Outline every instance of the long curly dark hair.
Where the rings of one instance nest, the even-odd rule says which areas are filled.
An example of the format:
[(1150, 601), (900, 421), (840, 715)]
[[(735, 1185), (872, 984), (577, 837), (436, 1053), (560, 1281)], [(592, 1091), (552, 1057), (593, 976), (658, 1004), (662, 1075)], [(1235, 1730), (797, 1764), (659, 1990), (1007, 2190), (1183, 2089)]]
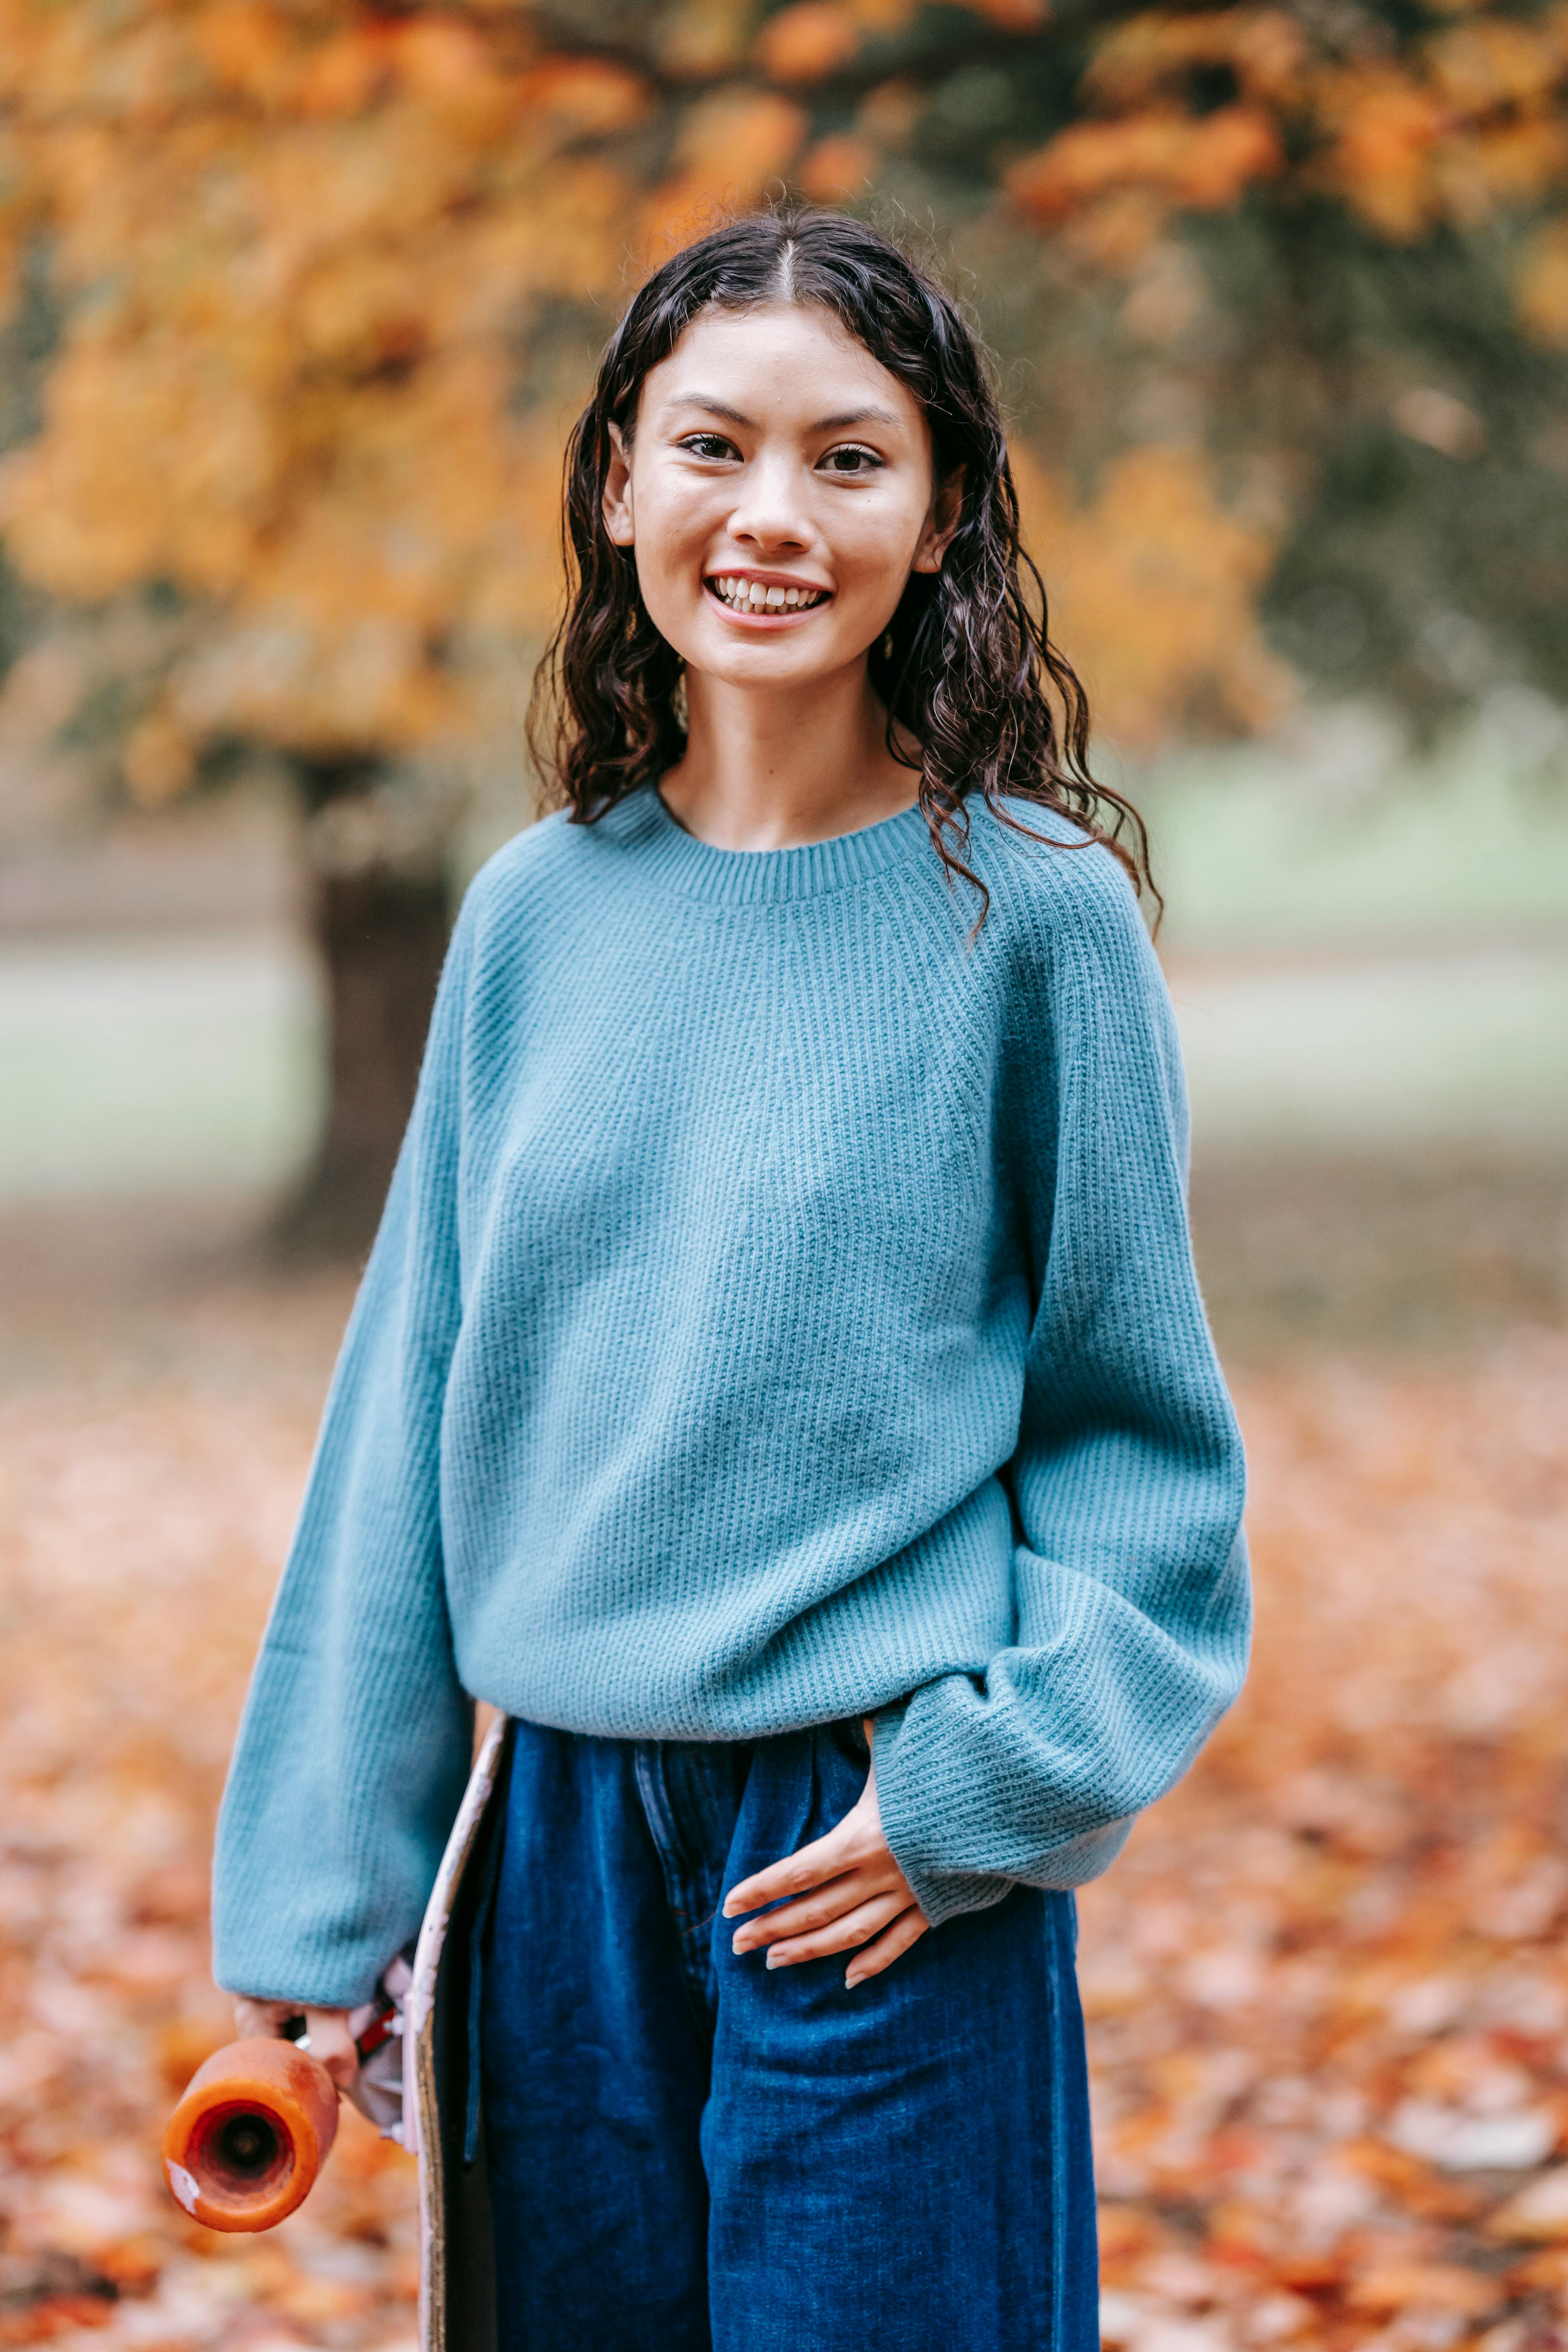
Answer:
[(563, 537), (570, 589), (567, 608), (537, 674), (528, 731), (535, 763), (575, 823), (589, 823), (679, 761), (685, 750), (680, 657), (652, 625), (639, 594), (634, 552), (611, 542), (601, 512), (614, 423), (630, 441), (643, 383), (700, 312), (779, 303), (823, 306), (917, 398), (928, 419), (939, 481), (963, 468), (961, 514), (937, 573), (911, 573), (888, 632), (868, 651), (868, 679), (887, 709), (889, 750), (920, 775), (918, 800), (943, 867), (980, 890), (982, 922), (990, 896), (967, 862), (970, 798), (978, 792), (1002, 822), (1024, 832), (1003, 804), (1005, 796), (1058, 813), (1114, 853), (1137, 887), (1155, 899), (1144, 824), (1131, 803), (1089, 773), (1089, 714), (1082, 684), (1048, 636), (1047, 599), (1039, 573), (1020, 543), (1018, 501), (984, 350), (952, 298), (891, 242), (858, 219), (784, 206), (721, 226), (671, 258), (641, 286), (605, 352), (592, 394), (566, 449)]

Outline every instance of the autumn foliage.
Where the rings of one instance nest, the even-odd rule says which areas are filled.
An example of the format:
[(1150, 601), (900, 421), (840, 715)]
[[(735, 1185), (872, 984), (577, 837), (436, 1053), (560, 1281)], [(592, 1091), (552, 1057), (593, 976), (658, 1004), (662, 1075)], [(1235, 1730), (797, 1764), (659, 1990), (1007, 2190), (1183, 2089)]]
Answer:
[[(1568, 9), (1478, 5), (1110, 9), (1059, 26), (1033, 0), (918, 8), (911, 0), (804, 0), (760, 16), (736, 0), (561, 11), (489, 4), (381, 10), (331, 0), (0, 0), (5, 247), (12, 286), (41, 269), (60, 331), (43, 382), (40, 427), (5, 464), (0, 520), (11, 563), (58, 600), (101, 610), (153, 595), (166, 621), (130, 693), (121, 754), (132, 792), (154, 802), (182, 791), (215, 744), (248, 740), (316, 758), (451, 745), (510, 713), (518, 646), (537, 640), (556, 598), (555, 495), (561, 440), (595, 348), (637, 275), (723, 208), (780, 190), (934, 220), (1026, 385), (1015, 404), (1037, 552), (1058, 595), (1061, 633), (1098, 688), (1108, 730), (1137, 747), (1192, 722), (1258, 728), (1283, 708), (1292, 682), (1258, 623), (1275, 567), (1327, 471), (1345, 395), (1324, 379), (1304, 414), (1302, 383), (1327, 357), (1305, 333), (1302, 371), (1256, 363), (1237, 388), (1233, 349), (1259, 308), (1203, 224), (1246, 223), (1276, 291), (1296, 245), (1348, 235), (1357, 256), (1480, 237), (1507, 315), (1487, 331), (1545, 352), (1568, 349)], [(1497, 438), (1467, 383), (1416, 381), (1391, 348), (1373, 402), (1382, 432), (1457, 463)], [(1308, 585), (1290, 655), (1310, 669), (1325, 643)]]
[(647, 91), (629, 71), (597, 60), (552, 58), (516, 33), (433, 14), (396, 20), (316, 17), (231, 0), (209, 8), (132, 14), (109, 38), (83, 40), (83, 16), (22, 9), (8, 24), (14, 88), (26, 94), (23, 183), (55, 230), (59, 281), (82, 297), (48, 382), (45, 432), (12, 466), (5, 494), (9, 545), (26, 572), (61, 596), (89, 602), (164, 581), (210, 611), (213, 625), (132, 734), (125, 756), (133, 781), (154, 798), (183, 782), (203, 736), (229, 731), (295, 746), (411, 744), (460, 721), (464, 670), (476, 644), (539, 625), (552, 595), (553, 409), (542, 432), (514, 420), (530, 314), (549, 300), (612, 295), (625, 227), (626, 184), (604, 152), (647, 111)]

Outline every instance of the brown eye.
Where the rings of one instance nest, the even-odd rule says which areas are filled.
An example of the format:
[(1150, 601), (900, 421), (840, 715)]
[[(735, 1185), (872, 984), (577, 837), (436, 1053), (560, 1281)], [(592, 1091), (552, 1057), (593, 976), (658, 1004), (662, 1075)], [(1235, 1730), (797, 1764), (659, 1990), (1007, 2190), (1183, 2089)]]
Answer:
[(880, 468), (882, 462), (873, 452), (860, 446), (847, 445), (831, 450), (821, 463), (829, 470), (839, 475), (855, 477)]
[(737, 455), (733, 445), (723, 436), (714, 434), (698, 434), (682, 440), (679, 446), (689, 454), (707, 459), (721, 459)]

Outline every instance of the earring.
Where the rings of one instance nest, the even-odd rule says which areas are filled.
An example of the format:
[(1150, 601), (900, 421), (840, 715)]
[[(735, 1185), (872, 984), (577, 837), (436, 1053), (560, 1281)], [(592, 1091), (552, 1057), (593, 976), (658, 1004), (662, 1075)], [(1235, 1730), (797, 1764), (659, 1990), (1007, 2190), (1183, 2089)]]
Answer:
[(689, 723), (688, 693), (684, 670), (677, 681), (671, 696), (671, 709), (677, 724), (683, 732), (689, 731)]
[(884, 660), (890, 661), (893, 655), (893, 639), (892, 633), (889, 628), (885, 634), (881, 646), (881, 651)]

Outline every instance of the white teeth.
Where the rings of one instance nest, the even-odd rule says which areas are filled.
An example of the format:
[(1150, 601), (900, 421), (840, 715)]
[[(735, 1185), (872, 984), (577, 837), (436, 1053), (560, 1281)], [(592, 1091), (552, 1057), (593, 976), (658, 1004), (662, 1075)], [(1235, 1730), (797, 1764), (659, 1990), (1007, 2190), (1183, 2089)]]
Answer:
[(725, 575), (713, 579), (710, 583), (721, 599), (735, 608), (754, 611), (810, 608), (821, 601), (824, 592), (808, 589), (770, 585), (734, 575)]

